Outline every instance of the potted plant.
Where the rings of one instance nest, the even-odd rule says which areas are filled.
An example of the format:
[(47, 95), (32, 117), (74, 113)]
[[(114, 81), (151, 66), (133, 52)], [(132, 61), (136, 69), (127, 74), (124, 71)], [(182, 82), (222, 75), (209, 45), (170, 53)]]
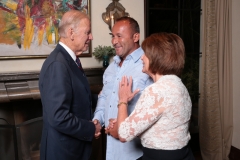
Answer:
[(115, 55), (116, 55), (115, 50), (114, 48), (110, 46), (106, 46), (98, 45), (98, 46), (94, 48), (94, 50), (93, 54), (97, 60), (98, 59), (99, 61), (103, 60), (103, 67), (107, 67), (109, 64), (109, 58)]

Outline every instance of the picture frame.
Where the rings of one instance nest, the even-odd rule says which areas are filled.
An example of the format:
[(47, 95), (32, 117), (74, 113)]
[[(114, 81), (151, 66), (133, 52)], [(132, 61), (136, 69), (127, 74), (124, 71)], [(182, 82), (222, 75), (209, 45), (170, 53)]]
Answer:
[[(24, 9), (22, 8), (19, 9), (20, 4), (13, 0), (0, 1), (0, 60), (17, 59), (25, 59), (46, 58), (50, 54), (57, 44), (59, 39), (58, 35), (57, 24), (60, 22), (62, 14), (66, 11), (70, 9), (76, 9), (88, 14), (89, 17), (91, 17), (91, 7), (90, 0), (79, 0), (75, 1), (69, 0), (66, 2), (62, 0), (53, 0), (49, 5), (50, 1), (43, 1), (49, 4), (39, 4), (37, 3), (39, 0), (35, 1), (23, 0), (17, 2), (29, 2), (24, 4)], [(88, 50), (82, 53), (79, 57), (92, 57), (91, 41)], [(29, 3), (35, 3), (37, 4), (27, 4)]]

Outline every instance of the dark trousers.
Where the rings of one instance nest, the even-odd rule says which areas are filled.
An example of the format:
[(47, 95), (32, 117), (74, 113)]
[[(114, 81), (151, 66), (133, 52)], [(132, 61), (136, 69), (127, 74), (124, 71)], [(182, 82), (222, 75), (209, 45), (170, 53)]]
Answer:
[(142, 160), (195, 160), (195, 159), (190, 148), (187, 146), (186, 146), (181, 149), (173, 150), (159, 150), (147, 148), (143, 147), (143, 155)]

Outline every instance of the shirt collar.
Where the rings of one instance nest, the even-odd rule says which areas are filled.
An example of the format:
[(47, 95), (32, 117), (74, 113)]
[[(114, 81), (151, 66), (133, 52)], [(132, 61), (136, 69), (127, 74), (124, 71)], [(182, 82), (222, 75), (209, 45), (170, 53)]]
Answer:
[(67, 51), (74, 61), (76, 61), (76, 57), (77, 58), (73, 51), (67, 46), (63, 43), (61, 42), (58, 43)]
[[(125, 58), (128, 59), (132, 58), (134, 62), (138, 61), (141, 57), (143, 55), (143, 51), (141, 47), (140, 47), (134, 51), (129, 55)], [(113, 60), (118, 64), (119, 64), (121, 60), (119, 56), (117, 54), (114, 58), (113, 56)]]

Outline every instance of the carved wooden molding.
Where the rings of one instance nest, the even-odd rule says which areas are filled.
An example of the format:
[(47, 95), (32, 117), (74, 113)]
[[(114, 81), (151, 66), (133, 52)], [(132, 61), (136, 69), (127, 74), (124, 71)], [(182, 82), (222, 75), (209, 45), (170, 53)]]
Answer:
[[(0, 103), (10, 102), (12, 101), (26, 99), (40, 99), (40, 93), (38, 85), (39, 73), (40, 72), (25, 72), (23, 73), (0, 73)], [(93, 94), (97, 94), (101, 91), (102, 87), (102, 77), (104, 70), (101, 68), (90, 68), (88, 69), (84, 69), (84, 71), (86, 75), (89, 82), (90, 87)]]

